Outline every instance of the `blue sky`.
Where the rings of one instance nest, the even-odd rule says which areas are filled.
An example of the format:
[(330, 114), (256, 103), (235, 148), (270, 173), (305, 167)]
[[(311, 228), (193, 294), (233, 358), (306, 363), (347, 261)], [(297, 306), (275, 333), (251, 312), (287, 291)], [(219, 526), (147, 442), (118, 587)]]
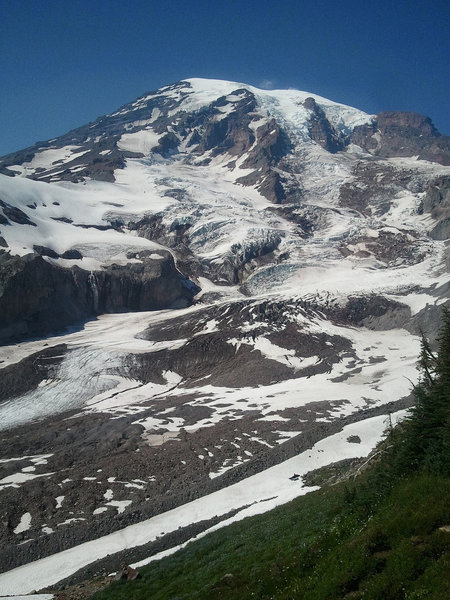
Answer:
[(380, 0), (376, 2), (345, 0), (249, 1), (157, 0), (0, 0), (0, 155), (28, 146), (39, 140), (50, 139), (111, 111), (145, 92), (187, 77), (205, 77), (227, 79), (269, 87), (292, 87), (311, 92), (375, 113), (384, 110), (410, 110), (429, 115), (442, 133), (450, 134), (449, 94), (450, 54), (449, 47), (450, 3), (439, 0)]

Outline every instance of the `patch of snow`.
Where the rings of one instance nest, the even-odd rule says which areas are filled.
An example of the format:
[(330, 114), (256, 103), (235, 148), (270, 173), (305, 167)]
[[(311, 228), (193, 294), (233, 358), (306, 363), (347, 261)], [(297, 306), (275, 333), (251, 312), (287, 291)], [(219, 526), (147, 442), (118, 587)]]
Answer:
[(26, 512), (21, 517), (20, 521), (16, 527), (15, 526), (14, 532), (15, 534), (19, 534), (23, 532), (28, 531), (31, 527), (31, 522), (32, 518), (31, 514), (32, 513)]
[(117, 513), (120, 514), (124, 512), (126, 507), (130, 505), (132, 502), (132, 500), (126, 500), (120, 501), (116, 500), (116, 501), (113, 500), (106, 503), (108, 506), (112, 506), (116, 508), (117, 509)]
[(108, 510), (107, 507), (99, 507), (95, 509), (94, 508), (93, 515), (95, 515), (100, 514), (107, 511)]
[(20, 472), (6, 477), (0, 480), (0, 490), (7, 487), (20, 487), (20, 484), (22, 484), (33, 479), (44, 477), (48, 477), (54, 474), (53, 472), (38, 474), (32, 474)]
[(54, 533), (54, 530), (50, 527), (46, 526), (42, 526), (42, 532), (48, 534), (48, 535)]
[(84, 521), (87, 519), (80, 517), (74, 517), (66, 520), (57, 524), (58, 527), (70, 524), (76, 522)]
[(105, 493), (104, 494), (104, 498), (109, 501), (113, 499), (114, 493), (112, 489), (107, 489)]
[(151, 150), (158, 145), (160, 135), (150, 129), (143, 129), (134, 133), (123, 134), (117, 144), (119, 149), (143, 154), (144, 156), (148, 156)]

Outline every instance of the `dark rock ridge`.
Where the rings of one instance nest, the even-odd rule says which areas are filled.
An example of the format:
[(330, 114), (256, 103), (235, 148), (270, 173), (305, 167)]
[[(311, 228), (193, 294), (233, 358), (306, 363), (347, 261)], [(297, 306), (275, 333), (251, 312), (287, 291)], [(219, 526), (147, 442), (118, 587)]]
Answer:
[(419, 208), (420, 212), (430, 213), (437, 222), (429, 234), (433, 239), (440, 240), (445, 240), (450, 238), (450, 176), (442, 176), (429, 184), (425, 195)]
[(255, 141), (255, 133), (248, 127), (251, 122), (258, 119), (254, 112), (257, 106), (255, 97), (252, 93), (244, 89), (238, 89), (232, 95), (240, 98), (233, 103), (233, 109), (228, 115), (217, 120), (214, 118), (221, 115), (220, 108), (228, 103), (226, 97), (222, 97), (197, 114), (186, 118), (183, 125), (196, 133), (193, 140), (191, 136), (191, 146), (196, 144), (195, 153), (202, 154), (210, 150), (213, 157), (226, 152), (233, 156), (239, 156), (248, 151)]
[(18, 363), (13, 364), (6, 367), (1, 370), (0, 384), (0, 402), (4, 401), (12, 396), (19, 396), (37, 387), (44, 380), (54, 377), (59, 364), (64, 357), (67, 349), (65, 344), (50, 347), (27, 357)]
[(352, 170), (353, 180), (342, 185), (339, 190), (339, 205), (353, 209), (366, 216), (380, 216), (385, 214), (390, 210), (392, 197), (401, 192), (422, 193), (427, 190), (428, 180), (423, 178), (411, 169), (373, 161), (357, 161)]
[(311, 117), (308, 126), (309, 132), (311, 139), (317, 143), (326, 150), (331, 153), (335, 153), (343, 149), (346, 141), (343, 135), (335, 129), (326, 117), (325, 113), (312, 97), (305, 99), (304, 106), (311, 111)]
[(36, 227), (36, 224), (30, 220), (26, 213), (16, 207), (12, 206), (5, 202), (0, 199), (0, 225), (10, 225), (9, 221), (18, 224), (28, 225)]
[(189, 305), (199, 288), (182, 276), (176, 268), (171, 253), (165, 252), (160, 260), (148, 260), (123, 266), (112, 265), (100, 271), (88, 272), (76, 266), (68, 269), (53, 265), (37, 254), (30, 254), (23, 257), (11, 256), (3, 252), (0, 256), (0, 341), (4, 343), (9, 339), (27, 336), (48, 334), (101, 313), (183, 307)]
[(398, 157), (409, 157), (416, 156), (420, 159), (439, 163), (443, 165), (450, 165), (450, 138), (439, 133), (429, 118), (416, 113), (410, 112), (391, 111), (378, 114), (371, 123), (355, 127), (350, 137), (350, 141), (372, 154), (383, 158)]

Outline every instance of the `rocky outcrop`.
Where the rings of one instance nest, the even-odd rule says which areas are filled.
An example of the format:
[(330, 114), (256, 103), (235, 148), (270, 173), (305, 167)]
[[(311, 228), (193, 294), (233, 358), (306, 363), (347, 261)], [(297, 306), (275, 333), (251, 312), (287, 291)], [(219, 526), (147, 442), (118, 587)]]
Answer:
[(101, 313), (183, 307), (189, 305), (199, 288), (182, 276), (176, 269), (172, 256), (167, 252), (161, 252), (161, 258), (155, 260), (143, 256), (141, 262), (121, 266), (113, 264), (101, 271), (89, 272), (75, 266), (69, 269), (55, 266), (36, 253), (22, 257), (0, 254), (0, 341), (5, 343), (8, 339), (47, 334)]
[(281, 243), (281, 237), (277, 234), (267, 234), (256, 239), (233, 245), (230, 252), (219, 267), (217, 271), (217, 276), (221, 279), (225, 279), (230, 283), (240, 283), (244, 282), (252, 271), (258, 266), (264, 264), (265, 259), (269, 258)]
[(410, 169), (375, 161), (357, 161), (352, 170), (352, 179), (341, 186), (339, 190), (339, 204), (357, 211), (366, 216), (382, 216), (391, 209), (391, 201), (399, 192), (421, 193), (425, 190), (428, 178), (424, 178)]
[(28, 225), (36, 227), (36, 224), (30, 220), (26, 213), (16, 207), (12, 206), (5, 202), (0, 199), (0, 225), (8, 225), (10, 221), (17, 224)]
[(450, 138), (439, 133), (429, 118), (413, 112), (390, 111), (377, 114), (371, 123), (356, 127), (350, 137), (350, 141), (373, 155), (385, 158), (396, 157), (411, 157), (416, 156), (420, 159), (439, 163), (443, 165), (450, 165)]
[[(220, 109), (229, 103), (226, 97), (221, 97), (197, 115), (188, 119), (185, 124), (197, 133), (198, 144), (195, 150), (196, 155), (210, 151), (214, 157), (225, 152), (233, 156), (238, 156), (247, 151), (254, 144), (255, 136), (249, 125), (255, 118), (253, 112), (256, 107), (256, 99), (252, 93), (244, 89), (238, 89), (232, 94), (239, 99), (232, 102), (232, 110), (224, 116)], [(191, 139), (191, 143), (196, 140)]]
[(274, 119), (270, 119), (256, 130), (257, 140), (241, 167), (245, 169), (255, 169), (251, 173), (236, 180), (240, 184), (248, 186), (256, 185), (260, 193), (269, 200), (275, 203), (282, 203), (286, 198), (286, 193), (284, 189), (281, 176), (277, 171), (273, 169), (286, 154), (291, 150), (292, 146), (287, 135), (279, 126)]
[(430, 183), (426, 191), (426, 193), (419, 208), (419, 213), (429, 213), (437, 222), (429, 234), (433, 239), (440, 240), (445, 240), (450, 238), (450, 176), (443, 176)]
[(0, 402), (6, 400), (12, 396), (19, 396), (36, 388), (44, 381), (54, 377), (58, 366), (65, 355), (67, 348), (66, 344), (60, 344), (45, 349), (29, 356), (18, 362), (10, 365), (1, 369), (0, 384)]
[(408, 323), (411, 317), (411, 309), (406, 305), (389, 299), (381, 295), (374, 294), (367, 296), (350, 296), (345, 304), (338, 307), (326, 308), (326, 312), (333, 318), (341, 322), (346, 322), (352, 325), (361, 326), (375, 330), (386, 330), (403, 327)]
[(311, 112), (311, 116), (308, 124), (308, 128), (311, 139), (317, 143), (328, 152), (335, 153), (343, 149), (345, 145), (345, 140), (341, 133), (336, 130), (328, 120), (323, 110), (311, 96), (305, 100), (304, 105)]

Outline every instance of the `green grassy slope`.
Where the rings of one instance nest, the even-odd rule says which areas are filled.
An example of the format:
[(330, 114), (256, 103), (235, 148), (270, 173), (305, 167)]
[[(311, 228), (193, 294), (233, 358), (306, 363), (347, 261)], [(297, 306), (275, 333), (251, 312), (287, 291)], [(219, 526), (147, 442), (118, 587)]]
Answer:
[(268, 513), (239, 522), (209, 535), (171, 556), (142, 569), (143, 579), (127, 583), (115, 583), (95, 596), (95, 600), (128, 599), (132, 600), (249, 599), (364, 599), (382, 600), (417, 599), (443, 600), (450, 597), (450, 532), (440, 531), (440, 527), (450, 525), (450, 480), (445, 477), (422, 475), (399, 482), (379, 503), (374, 511), (369, 507), (374, 504), (364, 480), (351, 487), (346, 484), (327, 488), (300, 498)]

